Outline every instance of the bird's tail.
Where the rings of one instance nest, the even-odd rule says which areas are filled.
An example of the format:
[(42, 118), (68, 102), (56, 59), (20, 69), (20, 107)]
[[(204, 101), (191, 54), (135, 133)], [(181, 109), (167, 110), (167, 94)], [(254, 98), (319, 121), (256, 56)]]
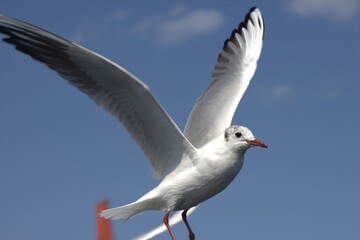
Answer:
[(153, 200), (155, 199), (149, 199), (143, 200), (139, 199), (138, 201), (122, 206), (101, 211), (100, 216), (105, 218), (108, 219), (116, 220), (121, 219), (126, 220), (146, 210), (159, 210), (154, 206), (154, 202), (156, 206), (156, 201)]

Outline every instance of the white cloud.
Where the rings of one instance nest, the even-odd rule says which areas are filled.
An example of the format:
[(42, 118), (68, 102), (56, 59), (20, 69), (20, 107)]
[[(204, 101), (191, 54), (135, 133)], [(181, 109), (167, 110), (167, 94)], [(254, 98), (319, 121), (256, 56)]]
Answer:
[(223, 21), (223, 16), (219, 12), (212, 10), (197, 10), (177, 19), (173, 19), (166, 21), (160, 26), (159, 39), (162, 43), (167, 44), (177, 42), (191, 38), (195, 36), (200, 35), (207, 34), (215, 31), (222, 25)]
[(276, 100), (282, 99), (291, 100), (294, 98), (294, 93), (292, 89), (289, 86), (285, 85), (277, 85), (279, 86), (275, 86), (272, 91), (272, 95), (271, 93), (273, 99)]
[(224, 23), (224, 17), (219, 11), (206, 9), (188, 10), (182, 5), (177, 5), (164, 14), (157, 14), (156, 17), (144, 17), (140, 20), (133, 15), (123, 10), (114, 11), (102, 16), (98, 16), (97, 18), (85, 19), (79, 27), (77, 32), (73, 34), (70, 38), (71, 41), (82, 44), (86, 41), (97, 39), (100, 37), (109, 35), (109, 25), (117, 29), (118, 25), (126, 21), (127, 27), (124, 31), (130, 30), (131, 33), (151, 40), (151, 38), (161, 44), (166, 45), (177, 43), (202, 35), (209, 34), (216, 31)]
[(105, 27), (113, 24), (117, 24), (129, 18), (129, 14), (122, 10), (118, 10), (103, 16), (99, 16), (92, 18), (84, 19), (80, 25), (76, 33), (75, 33), (68, 39), (71, 41), (79, 44), (83, 44), (87, 40), (91, 39), (92, 40), (97, 39), (104, 34), (107, 35), (109, 29)]
[(184, 14), (186, 10), (185, 6), (182, 5), (178, 5), (176, 6), (170, 11), (169, 15), (175, 17), (180, 16), (178, 15)]
[(113, 12), (108, 15), (103, 17), (100, 21), (105, 22), (118, 22), (123, 20), (129, 17), (129, 15), (126, 11), (122, 10), (118, 10), (114, 12)]
[(200, 35), (205, 35), (214, 32), (223, 24), (224, 20), (223, 15), (219, 12), (215, 10), (198, 9), (190, 12), (180, 5), (170, 11), (168, 15), (155, 18), (148, 18), (136, 25), (133, 30), (133, 33), (140, 35), (153, 33), (156, 40), (165, 45), (181, 42)]
[(360, 0), (291, 0), (289, 4), (290, 9), (296, 13), (302, 16), (309, 17), (314, 17), (319, 16), (330, 20), (337, 21), (344, 21), (348, 20), (352, 18), (357, 14), (360, 4)]

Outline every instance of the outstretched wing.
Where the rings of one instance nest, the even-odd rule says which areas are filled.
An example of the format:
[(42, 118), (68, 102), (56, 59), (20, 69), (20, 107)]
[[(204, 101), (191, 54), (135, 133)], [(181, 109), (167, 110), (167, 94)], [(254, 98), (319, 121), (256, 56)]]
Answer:
[(259, 8), (252, 8), (246, 16), (244, 21), (240, 23), (239, 27), (233, 30), (231, 37), (225, 41), (224, 46), (219, 56), (212, 75), (212, 81), (210, 85), (203, 95), (198, 99), (190, 115), (185, 128), (184, 134), (193, 145), (198, 148), (200, 147), (215, 137), (228, 127), (229, 127), (236, 109), (255, 72), (260, 55), (263, 43), (264, 29), (264, 22)]
[(180, 163), (182, 154), (186, 151), (191, 151), (193, 147), (184, 136), (177, 126), (160, 105), (146, 85), (126, 70), (107, 59), (93, 52), (44, 30), (19, 20), (0, 15), (0, 32), (8, 36), (2, 40), (15, 46), (16, 49), (47, 65), (74, 86), (86, 94), (98, 104), (111, 113), (123, 124), (141, 148), (150, 161), (154, 176), (161, 179), (165, 176)]

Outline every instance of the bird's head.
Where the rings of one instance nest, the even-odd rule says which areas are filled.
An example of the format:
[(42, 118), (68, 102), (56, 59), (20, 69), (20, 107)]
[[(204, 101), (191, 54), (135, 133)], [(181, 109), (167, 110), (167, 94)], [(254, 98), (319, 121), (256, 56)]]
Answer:
[(227, 143), (228, 144), (232, 147), (238, 150), (244, 150), (244, 151), (254, 146), (266, 148), (268, 148), (266, 144), (260, 140), (256, 139), (251, 131), (247, 128), (243, 126), (234, 125), (226, 129), (224, 133), (224, 138)]

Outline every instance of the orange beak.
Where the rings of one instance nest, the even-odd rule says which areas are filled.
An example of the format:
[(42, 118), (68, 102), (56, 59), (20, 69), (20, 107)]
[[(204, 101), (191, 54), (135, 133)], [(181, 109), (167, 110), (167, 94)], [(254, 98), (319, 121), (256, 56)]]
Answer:
[(268, 148), (268, 146), (263, 142), (261, 140), (255, 139), (256, 140), (246, 141), (252, 146), (256, 146), (266, 148)]

